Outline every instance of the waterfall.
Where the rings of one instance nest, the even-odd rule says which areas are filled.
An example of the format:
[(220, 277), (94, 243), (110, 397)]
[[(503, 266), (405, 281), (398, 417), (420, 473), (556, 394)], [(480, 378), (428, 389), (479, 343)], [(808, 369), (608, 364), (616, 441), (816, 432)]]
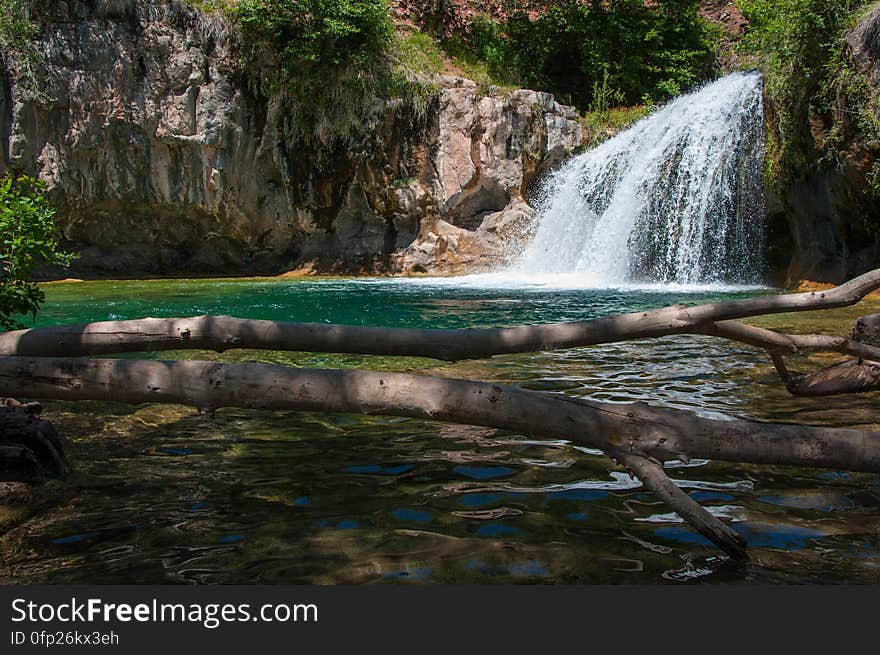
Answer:
[(596, 148), (574, 157), (547, 179), (536, 203), (539, 216), (536, 232), (510, 274), (533, 277), (572, 274), (592, 286), (611, 286), (628, 283), (653, 282), (684, 284), (726, 283), (747, 284), (762, 282), (764, 270), (763, 110), (761, 76), (756, 73), (734, 73), (673, 101)]

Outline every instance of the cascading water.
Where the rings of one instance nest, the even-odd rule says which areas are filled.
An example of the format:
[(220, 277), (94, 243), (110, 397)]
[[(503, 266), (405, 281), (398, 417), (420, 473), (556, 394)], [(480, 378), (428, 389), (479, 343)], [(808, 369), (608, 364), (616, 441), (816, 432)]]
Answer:
[(573, 273), (591, 286), (611, 286), (635, 282), (658, 282), (684, 284), (725, 283), (747, 284), (761, 282), (763, 275), (764, 223), (763, 154), (764, 141), (761, 78), (758, 73), (734, 73), (672, 102), (600, 146), (572, 159), (548, 179), (537, 203), (540, 224), (511, 274), (532, 277)]

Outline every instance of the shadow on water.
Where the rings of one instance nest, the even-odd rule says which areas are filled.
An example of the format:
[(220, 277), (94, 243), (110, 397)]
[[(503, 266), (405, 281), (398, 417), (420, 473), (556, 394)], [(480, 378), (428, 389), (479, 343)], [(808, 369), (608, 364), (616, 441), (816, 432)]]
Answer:
[[(127, 406), (87, 402), (46, 404), (46, 413), (72, 441), (76, 472), (71, 482), (44, 492), (44, 501), (23, 515), (10, 506), (0, 508), (1, 578), (9, 582), (194, 583), (396, 583), (527, 582), (614, 583), (872, 582), (880, 565), (880, 478), (870, 475), (697, 461), (666, 463), (671, 476), (696, 499), (750, 540), (752, 561), (733, 565), (602, 454), (561, 440), (536, 440), (494, 430), (402, 419), (228, 409), (209, 416), (181, 406)], [(224, 353), (162, 353), (163, 357), (277, 362), (297, 366), (368, 367), (484, 379), (615, 402), (642, 400), (718, 415), (821, 425), (877, 427), (876, 395), (815, 400), (789, 398), (760, 352), (707, 338), (673, 337), (665, 339), (445, 365), (429, 360), (243, 351)], [(599, 291), (553, 292), (412, 287), (396, 283), (333, 280), (296, 282), (232, 281), (89, 283), (48, 287), (49, 309), (40, 319), (46, 324), (148, 315), (190, 315), (206, 312), (266, 318), (441, 327), (569, 320), (663, 305), (682, 300), (681, 294)], [(818, 319), (772, 317), (769, 326), (844, 332), (854, 313), (846, 310)], [(720, 295), (695, 294), (687, 302), (704, 302)]]

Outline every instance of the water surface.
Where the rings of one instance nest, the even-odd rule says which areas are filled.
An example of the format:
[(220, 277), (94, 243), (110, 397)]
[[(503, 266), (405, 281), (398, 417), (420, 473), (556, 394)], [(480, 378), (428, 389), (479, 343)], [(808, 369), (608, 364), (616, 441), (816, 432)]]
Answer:
[[(24, 583), (402, 583), (522, 582), (617, 583), (874, 582), (880, 563), (880, 476), (696, 461), (667, 463), (671, 475), (698, 500), (749, 538), (752, 560), (733, 564), (602, 454), (559, 440), (538, 440), (495, 430), (403, 419), (229, 409), (209, 416), (183, 406), (130, 406), (106, 403), (46, 403), (46, 413), (71, 440), (76, 473), (67, 485), (33, 492), (43, 504), (34, 509), (0, 507), (1, 580)], [(96, 282), (49, 285), (41, 325), (139, 317), (217, 314), (284, 320), (418, 327), (474, 327), (575, 320), (684, 302), (699, 303), (765, 292), (760, 290), (568, 289), (547, 284), (526, 286), (390, 280), (305, 279)], [(427, 359), (246, 351), (162, 353), (161, 357), (277, 362), (295, 366), (368, 367), (490, 380), (615, 402), (639, 400), (700, 411), (707, 415), (878, 429), (877, 394), (812, 400), (788, 397), (761, 351), (708, 338), (686, 336), (557, 352), (507, 356), (450, 365)], [(844, 332), (857, 315), (880, 310), (876, 304), (831, 313), (763, 318), (762, 324), (783, 330)]]

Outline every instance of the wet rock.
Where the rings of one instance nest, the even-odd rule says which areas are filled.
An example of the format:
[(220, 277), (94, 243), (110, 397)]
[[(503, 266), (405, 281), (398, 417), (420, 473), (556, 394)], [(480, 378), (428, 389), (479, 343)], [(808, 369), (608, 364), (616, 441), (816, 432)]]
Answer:
[(514, 199), (501, 211), (485, 213), (476, 229), (470, 230), (455, 226), (440, 218), (424, 221), (417, 239), (401, 253), (394, 267), (406, 273), (429, 273), (441, 275), (452, 275), (492, 270), (511, 262), (520, 251), (534, 225), (535, 211), (521, 199)]

